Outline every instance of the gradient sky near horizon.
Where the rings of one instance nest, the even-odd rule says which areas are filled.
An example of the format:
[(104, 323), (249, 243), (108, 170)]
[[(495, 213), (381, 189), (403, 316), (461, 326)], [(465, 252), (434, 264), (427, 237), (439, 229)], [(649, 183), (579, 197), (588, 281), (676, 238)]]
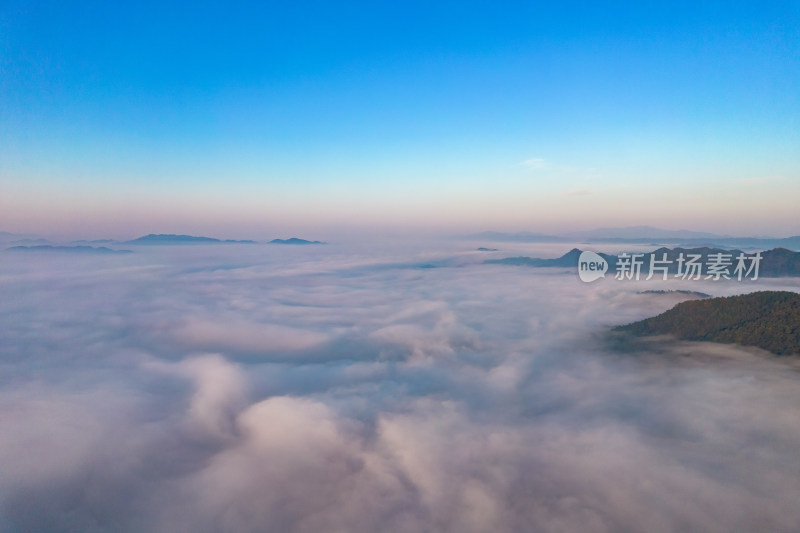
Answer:
[(422, 231), (523, 230), (547, 233), (604, 226), (649, 225), (733, 234), (783, 236), (800, 233), (797, 202), (800, 197), (800, 5), (796, 2), (273, 2), (243, 3), (83, 2), (16, 2), (0, 3), (0, 230), (91, 237), (133, 237), (148, 232), (209, 234), (230, 238), (255, 238), (289, 232), (315, 238), (339, 231)]

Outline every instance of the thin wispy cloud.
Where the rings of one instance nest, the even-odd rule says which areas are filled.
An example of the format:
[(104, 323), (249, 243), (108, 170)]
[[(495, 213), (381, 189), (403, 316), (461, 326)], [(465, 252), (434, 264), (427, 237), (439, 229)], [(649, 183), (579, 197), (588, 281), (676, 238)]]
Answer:
[(520, 164), (522, 166), (533, 169), (543, 169), (548, 166), (546, 161), (542, 158), (533, 158), (522, 161)]
[(521, 162), (520, 166), (544, 175), (558, 176), (564, 178), (568, 178), (572, 180), (593, 180), (600, 176), (598, 169), (594, 167), (564, 164), (547, 160), (543, 158), (531, 158)]

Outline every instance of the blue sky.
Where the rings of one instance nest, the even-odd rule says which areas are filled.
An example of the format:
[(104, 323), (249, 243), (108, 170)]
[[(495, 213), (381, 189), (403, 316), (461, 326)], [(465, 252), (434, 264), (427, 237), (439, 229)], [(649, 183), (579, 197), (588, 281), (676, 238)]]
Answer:
[(646, 3), (465, 2), (451, 3), (202, 3), (17, 3), (0, 5), (0, 224), (5, 230), (128, 235), (149, 231), (209, 232), (243, 237), (278, 231), (350, 230), (367, 227), (419, 230), (504, 229), (551, 231), (601, 226), (647, 224), (749, 234), (800, 234), (795, 205), (800, 192), (800, 9), (796, 2)]

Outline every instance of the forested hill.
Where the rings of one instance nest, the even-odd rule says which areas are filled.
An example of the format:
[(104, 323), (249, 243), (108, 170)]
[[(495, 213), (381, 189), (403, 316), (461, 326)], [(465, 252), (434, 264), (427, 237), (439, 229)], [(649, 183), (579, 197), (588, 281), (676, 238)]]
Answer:
[(783, 291), (763, 291), (738, 296), (714, 298), (682, 302), (660, 315), (627, 325), (615, 327), (615, 330), (641, 335), (671, 334), (681, 339), (730, 343), (759, 347), (779, 355), (800, 354), (800, 294)]

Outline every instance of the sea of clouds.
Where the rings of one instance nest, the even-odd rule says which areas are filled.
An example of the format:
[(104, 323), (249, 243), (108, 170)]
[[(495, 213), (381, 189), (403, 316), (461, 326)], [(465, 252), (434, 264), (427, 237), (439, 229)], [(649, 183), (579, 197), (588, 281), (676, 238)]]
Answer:
[[(719, 296), (762, 289), (797, 289), (797, 280), (759, 280), (755, 282), (580, 282), (573, 271), (481, 264), (487, 256), (468, 244), (446, 243), (307, 246), (241, 245), (140, 247), (132, 254), (112, 256), (0, 252), (0, 532), (408, 532), (541, 532), (800, 531), (800, 366), (753, 349), (658, 339), (629, 346), (607, 335), (611, 327), (663, 312), (686, 296), (638, 293), (646, 289), (691, 289)], [(570, 249), (561, 245), (516, 245), (507, 255), (556, 256)]]

